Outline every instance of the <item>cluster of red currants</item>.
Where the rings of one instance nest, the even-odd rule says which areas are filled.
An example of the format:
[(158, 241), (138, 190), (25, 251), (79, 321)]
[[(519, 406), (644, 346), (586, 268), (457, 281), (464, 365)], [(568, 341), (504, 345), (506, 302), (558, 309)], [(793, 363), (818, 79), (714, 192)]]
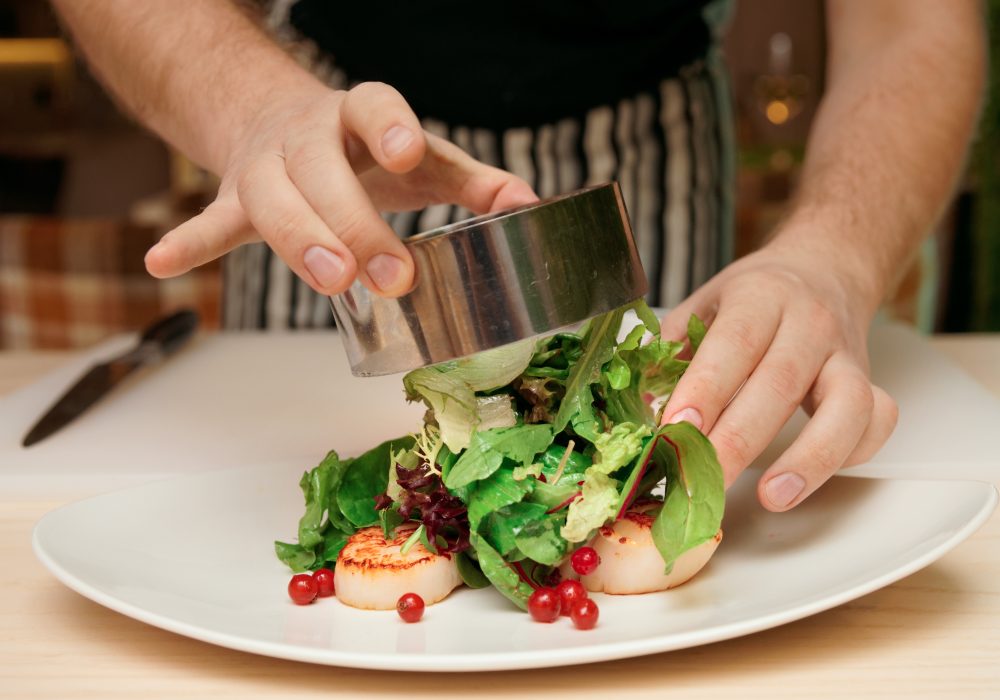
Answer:
[[(535, 590), (528, 600), (528, 610), (533, 619), (539, 622), (550, 623), (562, 616), (569, 616), (577, 629), (591, 629), (597, 625), (599, 610), (595, 602), (589, 598), (586, 589), (579, 581), (568, 579), (562, 581), (554, 588), (541, 587)], [(584, 576), (594, 572), (600, 563), (600, 557), (592, 547), (582, 547), (573, 553), (571, 560), (571, 566), (578, 575)]]

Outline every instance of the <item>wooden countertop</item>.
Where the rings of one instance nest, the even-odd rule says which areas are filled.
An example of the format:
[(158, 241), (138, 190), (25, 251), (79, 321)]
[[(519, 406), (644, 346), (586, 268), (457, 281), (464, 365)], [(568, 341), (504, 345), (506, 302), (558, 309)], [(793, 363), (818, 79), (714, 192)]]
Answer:
[[(821, 614), (754, 635), (710, 645), (634, 659), (557, 669), (483, 674), (391, 674), (309, 665), (246, 654), (206, 644), (154, 628), (103, 608), (60, 585), (31, 553), (30, 533), (36, 519), (61, 503), (13, 501), (0, 496), (0, 698), (240, 698), (317, 697), (504, 698), (538, 695), (579, 698), (813, 698), (895, 696), (911, 698), (1000, 698), (1000, 518), (994, 517), (978, 533), (935, 564), (891, 586)], [(937, 337), (931, 343), (1000, 396), (1000, 335)], [(28, 383), (71, 358), (71, 353), (0, 353), (0, 396)]]

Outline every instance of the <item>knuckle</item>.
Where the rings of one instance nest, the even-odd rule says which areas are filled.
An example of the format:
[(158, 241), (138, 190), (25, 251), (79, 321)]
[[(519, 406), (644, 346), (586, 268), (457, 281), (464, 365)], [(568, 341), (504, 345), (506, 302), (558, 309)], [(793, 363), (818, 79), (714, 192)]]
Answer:
[(735, 352), (741, 352), (747, 354), (751, 354), (755, 353), (758, 347), (759, 343), (757, 336), (757, 332), (753, 323), (744, 320), (734, 319), (727, 322), (727, 341)]
[(727, 468), (740, 470), (746, 467), (756, 457), (749, 442), (740, 432), (728, 430), (717, 435), (713, 435), (712, 440), (715, 445), (720, 458), (720, 462)]
[(774, 361), (768, 368), (767, 379), (770, 390), (781, 403), (796, 405), (800, 403), (807, 387), (800, 364), (790, 357)]
[(330, 228), (339, 239), (353, 251), (363, 249), (370, 245), (378, 230), (373, 224), (372, 219), (365, 211), (359, 208), (340, 210), (330, 222)]
[(806, 312), (810, 328), (815, 335), (821, 337), (830, 337), (836, 334), (838, 329), (838, 322), (834, 313), (824, 304), (818, 300), (813, 299), (807, 302)]
[(291, 209), (285, 209), (276, 213), (270, 227), (266, 233), (269, 242), (279, 247), (284, 247), (305, 229), (305, 222), (301, 213)]
[(877, 387), (873, 387), (874, 405), (873, 413), (877, 411), (880, 415), (879, 418), (885, 422), (887, 428), (890, 432), (894, 428), (898, 421), (899, 413), (899, 408), (897, 402), (887, 393), (883, 390)]
[(329, 149), (328, 144), (311, 139), (292, 138), (288, 140), (284, 147), (288, 171), (306, 173), (328, 170), (328, 157)]
[(825, 474), (831, 473), (837, 470), (843, 462), (841, 452), (835, 444), (831, 441), (813, 441), (804, 447), (804, 456), (806, 463), (815, 470)]
[(849, 402), (855, 411), (859, 412), (863, 415), (870, 416), (874, 408), (875, 401), (871, 384), (865, 379), (860, 377), (846, 381), (842, 387)]
[(699, 403), (705, 404), (724, 405), (732, 396), (715, 377), (722, 376), (715, 366), (699, 366), (693, 373), (689, 370), (681, 381), (687, 380), (686, 384), (689, 390), (689, 395), (697, 398)]
[(259, 161), (254, 161), (238, 173), (236, 180), (236, 187), (238, 196), (241, 200), (248, 196), (252, 196), (260, 189), (261, 181), (264, 177), (264, 173)]
[(352, 101), (358, 100), (365, 101), (372, 99), (395, 96), (399, 94), (396, 90), (384, 82), (376, 81), (366, 81), (360, 83), (349, 90), (345, 99)]

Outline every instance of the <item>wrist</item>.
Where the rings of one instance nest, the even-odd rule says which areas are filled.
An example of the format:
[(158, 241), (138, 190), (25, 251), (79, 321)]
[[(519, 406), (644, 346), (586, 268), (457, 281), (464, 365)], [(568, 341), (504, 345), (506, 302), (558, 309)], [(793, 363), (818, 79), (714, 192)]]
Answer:
[(872, 317), (886, 296), (890, 283), (890, 275), (875, 246), (876, 237), (860, 234), (856, 224), (851, 224), (841, 212), (839, 216), (801, 209), (796, 210), (779, 228), (765, 247), (773, 252), (780, 252), (797, 258), (802, 266), (814, 274), (825, 274), (837, 280), (857, 312)]

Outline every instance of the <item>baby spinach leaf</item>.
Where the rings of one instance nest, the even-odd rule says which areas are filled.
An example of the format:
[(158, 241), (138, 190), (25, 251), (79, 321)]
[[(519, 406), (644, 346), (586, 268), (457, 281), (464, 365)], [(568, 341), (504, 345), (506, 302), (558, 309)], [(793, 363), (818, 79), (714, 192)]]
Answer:
[(401, 449), (409, 449), (413, 444), (413, 438), (409, 436), (385, 442), (359, 456), (352, 461), (343, 477), (341, 485), (336, 495), (336, 503), (341, 512), (355, 528), (370, 526), (378, 523), (378, 515), (375, 509), (375, 496), (385, 493), (388, 482), (388, 465), (392, 454)]
[(486, 538), (495, 549), (502, 555), (506, 557), (517, 548), (516, 538), (523, 528), (533, 521), (544, 518), (546, 514), (546, 508), (539, 504), (523, 502), (518, 502), (504, 507), (485, 516), (477, 528), (479, 534)]
[(514, 537), (515, 543), (518, 549), (529, 558), (545, 565), (554, 566), (561, 562), (566, 554), (568, 547), (567, 542), (560, 536), (559, 531), (563, 520), (557, 516), (544, 516), (527, 521), (516, 533)]
[(456, 565), (460, 575), (464, 583), (471, 588), (476, 589), (488, 587), (490, 582), (483, 573), (479, 566), (478, 562), (474, 560), (465, 552), (461, 552), (456, 555)]
[(309, 570), (316, 560), (316, 555), (312, 548), (306, 548), (298, 544), (286, 543), (275, 540), (274, 546), (275, 553), (278, 558), (295, 573), (299, 573)]

